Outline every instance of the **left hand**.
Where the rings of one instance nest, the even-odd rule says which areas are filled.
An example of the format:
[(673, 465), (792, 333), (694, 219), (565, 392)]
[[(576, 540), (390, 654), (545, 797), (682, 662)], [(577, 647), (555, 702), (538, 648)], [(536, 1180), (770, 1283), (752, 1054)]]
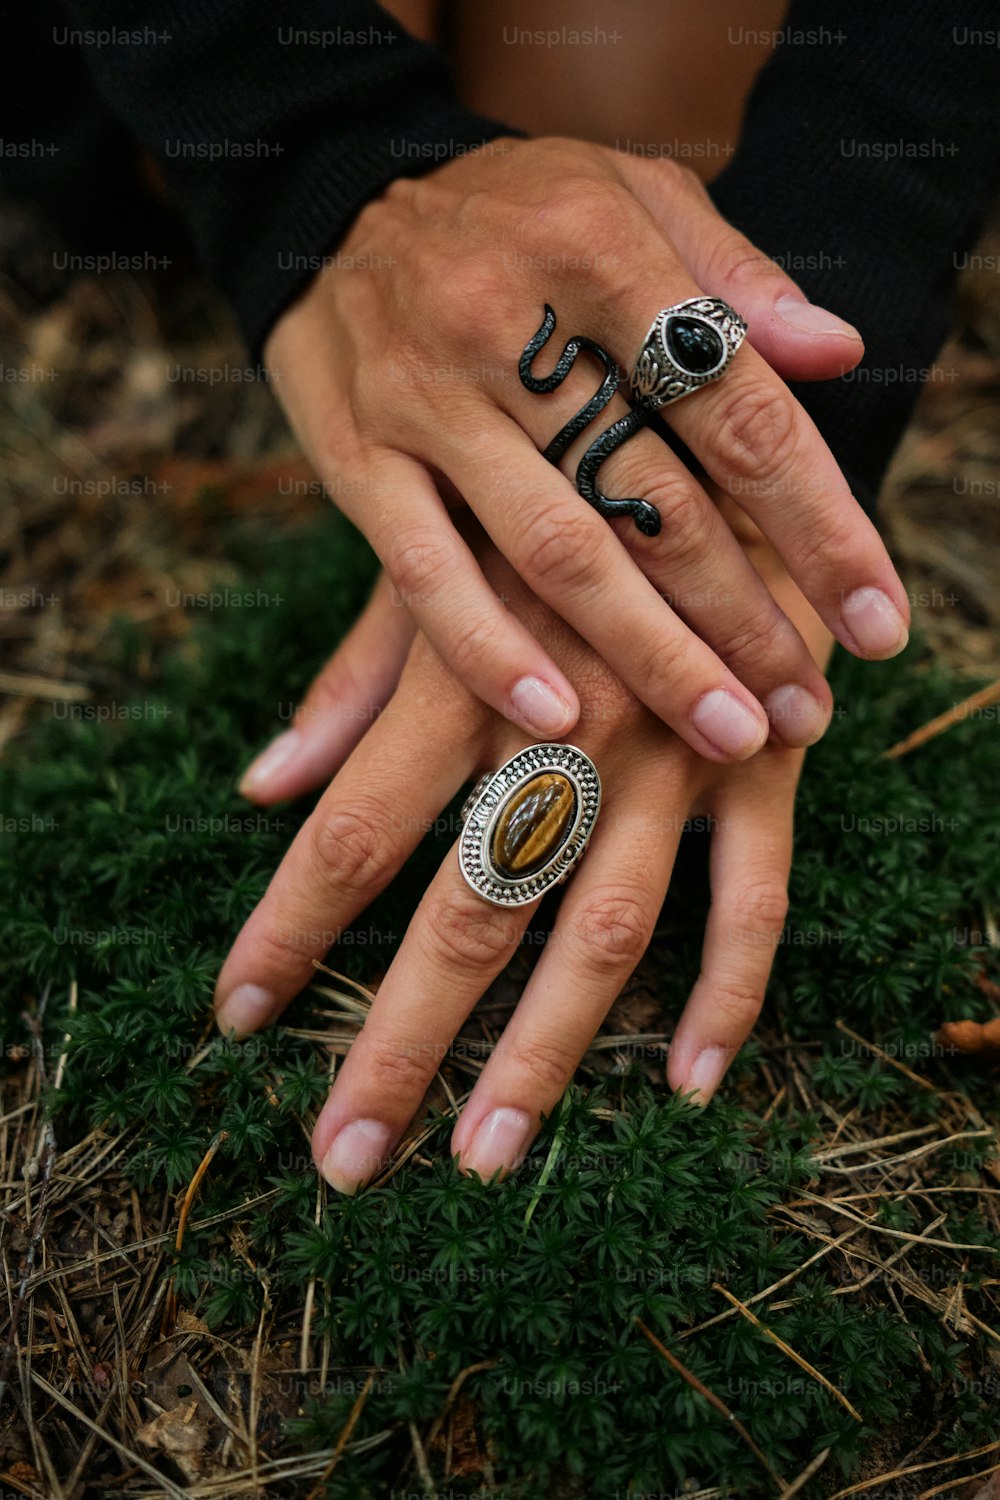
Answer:
[[(808, 302), (784, 272), (720, 218), (701, 185), (676, 161), (648, 160), (583, 141), (503, 138), (419, 176), (399, 178), (363, 208), (333, 255), (272, 328), (264, 350), (276, 393), (324, 485), (373, 546), (416, 623), (460, 681), (520, 729), (539, 739), (561, 739), (574, 728), (580, 707), (571, 682), (520, 617), (497, 602), (461, 533), (468, 517), (481, 526), (531, 590), (580, 635), (638, 697), (700, 754), (719, 763), (748, 759), (770, 735), (791, 748), (814, 744), (830, 722), (830, 694), (801, 637), (758, 579), (711, 500), (713, 482), (770, 538), (805, 595), (848, 650), (862, 657), (891, 657), (905, 645), (909, 604), (882, 541), (786, 378), (831, 378), (855, 367), (864, 350), (858, 332)], [(554, 465), (539, 451), (593, 397), (600, 378), (589, 355), (546, 395), (524, 390), (518, 358), (551, 303), (561, 326), (531, 372), (549, 373), (567, 335), (585, 332), (628, 369), (657, 309), (701, 295), (722, 298), (749, 321), (748, 338), (722, 380), (665, 407), (660, 416), (687, 450), (684, 460), (648, 425), (599, 467), (609, 495), (637, 497), (661, 513), (662, 529), (650, 537), (621, 515), (609, 523), (581, 499), (572, 476), (597, 435), (589, 426)], [(600, 414), (605, 435), (632, 410), (621, 389)]]
[[(599, 765), (604, 801), (587, 856), (566, 889), (552, 934), (512, 1018), (463, 1109), (451, 1143), (462, 1167), (486, 1177), (515, 1168), (558, 1099), (648, 943), (665, 897), (682, 828), (692, 813), (712, 818), (710, 908), (701, 969), (672, 1041), (667, 1076), (670, 1085), (708, 1101), (757, 1017), (786, 914), (794, 793), (805, 753), (769, 742), (751, 762), (722, 767), (698, 756), (637, 700), (583, 642), (531, 595), (499, 557), (489, 553), (483, 568), (578, 686), (585, 711), (574, 740)], [(460, 785), (524, 747), (525, 737), (460, 686), (422, 636), (414, 642), (394, 696), (346, 761), (299, 834), (224, 965), (216, 995), (219, 1026), (243, 1036), (273, 1020), (313, 974), (312, 965), (389, 881)], [(427, 890), (317, 1122), (312, 1145), (317, 1165), (334, 1188), (351, 1193), (377, 1171), (405, 1130), (461, 1024), (516, 948), (537, 905), (505, 910), (490, 905), (465, 885), (453, 847)], [(761, 543), (747, 543), (782, 608), (790, 610), (821, 665), (831, 639)], [(278, 772), (258, 801), (288, 795), (302, 784), (282, 783)], [(331, 763), (347, 746), (335, 734), (329, 741)], [(353, 654), (350, 637), (327, 671), (337, 675), (339, 657)], [(314, 760), (315, 780), (333, 770)]]

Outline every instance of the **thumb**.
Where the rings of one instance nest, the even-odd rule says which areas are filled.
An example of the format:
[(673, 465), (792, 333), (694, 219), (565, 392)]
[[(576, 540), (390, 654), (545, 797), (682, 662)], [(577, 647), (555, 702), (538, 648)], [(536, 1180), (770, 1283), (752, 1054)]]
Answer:
[(724, 299), (748, 322), (748, 340), (781, 377), (788, 380), (818, 380), (834, 378), (856, 367), (865, 352), (860, 332), (823, 306), (811, 303), (792, 278), (719, 214), (702, 183), (688, 170), (668, 161), (621, 155), (620, 170), (628, 186), (672, 242), (688, 270), (705, 293)]
[(294, 797), (327, 782), (339, 768), (393, 694), (416, 630), (408, 610), (393, 603), (390, 584), (385, 574), (380, 575), (370, 599), (348, 635), (320, 671), (296, 711), (291, 727), (283, 732), (253, 761), (241, 779), (239, 791), (255, 804), (264, 805)]

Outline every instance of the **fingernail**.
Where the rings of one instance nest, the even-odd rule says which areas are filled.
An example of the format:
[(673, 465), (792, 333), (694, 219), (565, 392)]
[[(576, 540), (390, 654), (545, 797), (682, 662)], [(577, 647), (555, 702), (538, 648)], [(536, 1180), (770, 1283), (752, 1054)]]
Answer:
[(235, 1030), (238, 1036), (255, 1030), (270, 1018), (276, 1003), (273, 995), (262, 987), (251, 983), (245, 983), (236, 987), (219, 1007), (216, 1013), (216, 1021), (220, 1030), (227, 1036), (230, 1030)]
[(544, 737), (557, 737), (567, 731), (573, 721), (572, 707), (546, 683), (536, 677), (524, 677), (515, 684), (510, 695), (512, 706), (517, 717), (527, 729)]
[(700, 1052), (693, 1063), (681, 1092), (686, 1093), (695, 1092), (696, 1096), (693, 1102), (703, 1106), (708, 1103), (718, 1086), (726, 1070), (729, 1059), (729, 1050), (719, 1046), (708, 1046)]
[(779, 317), (796, 330), (820, 334), (847, 337), (857, 342), (862, 342), (861, 334), (855, 327), (824, 308), (790, 294), (786, 294), (775, 301), (774, 308)]
[(842, 606), (841, 616), (844, 626), (864, 653), (878, 657), (890, 657), (899, 653), (908, 643), (908, 632), (902, 616), (897, 608), (885, 593), (875, 587), (864, 587), (856, 590), (847, 597)]
[(829, 709), (823, 705), (807, 690), (799, 684), (785, 684), (773, 690), (764, 700), (763, 704), (770, 723), (777, 731), (781, 739), (796, 746), (811, 745), (820, 739), (828, 726), (830, 715)]
[(715, 748), (728, 756), (743, 758), (755, 752), (767, 739), (768, 727), (744, 703), (728, 690), (718, 689), (705, 693), (692, 710), (691, 719), (697, 729)]
[(463, 1171), (474, 1171), (484, 1180), (488, 1180), (499, 1170), (506, 1173), (512, 1171), (523, 1159), (532, 1127), (532, 1119), (526, 1111), (512, 1108), (500, 1108), (493, 1111), (482, 1120), (475, 1131), (470, 1145), (460, 1158)]
[(341, 1128), (322, 1160), (321, 1171), (328, 1184), (340, 1193), (352, 1195), (382, 1167), (388, 1155), (392, 1134), (389, 1127), (382, 1122), (370, 1119), (359, 1119), (350, 1122)]
[(289, 761), (298, 751), (302, 738), (298, 730), (290, 729), (278, 735), (271, 743), (250, 765), (244, 773), (238, 788), (241, 793), (262, 790), (275, 773)]

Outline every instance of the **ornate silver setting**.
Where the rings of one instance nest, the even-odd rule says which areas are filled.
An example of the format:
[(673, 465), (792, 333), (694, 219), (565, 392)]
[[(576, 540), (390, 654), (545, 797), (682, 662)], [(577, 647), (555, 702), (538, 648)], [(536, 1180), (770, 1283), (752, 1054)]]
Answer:
[[(535, 900), (549, 888), (565, 880), (583, 853), (592, 832), (601, 804), (601, 781), (594, 763), (578, 748), (563, 743), (541, 743), (520, 751), (494, 772), (482, 776), (462, 807), (463, 828), (457, 849), (461, 872), (469, 885), (489, 902), (502, 906), (522, 906)], [(492, 856), (493, 835), (501, 815), (517, 791), (540, 774), (558, 772), (572, 785), (576, 803), (568, 830), (546, 865), (525, 879), (508, 879), (498, 871)]]
[[(630, 393), (635, 404), (648, 409), (659, 409), (690, 394), (721, 377), (745, 338), (747, 325), (740, 315), (724, 300), (708, 297), (695, 297), (663, 309), (652, 322), (630, 375)], [(670, 349), (670, 324), (675, 318), (711, 330), (711, 338), (719, 347), (719, 358), (710, 367), (700, 370), (685, 367)]]

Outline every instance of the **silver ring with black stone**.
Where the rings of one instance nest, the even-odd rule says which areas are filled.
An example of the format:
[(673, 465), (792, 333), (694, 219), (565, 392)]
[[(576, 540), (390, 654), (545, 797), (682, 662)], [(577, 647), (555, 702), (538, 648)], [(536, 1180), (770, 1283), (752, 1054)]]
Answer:
[(634, 404), (647, 409), (659, 409), (684, 397), (721, 378), (745, 337), (748, 326), (741, 316), (724, 300), (708, 297), (694, 297), (663, 309), (652, 322), (630, 375), (630, 393)]
[(482, 777), (464, 804), (458, 854), (461, 871), (467, 883), (485, 899), (498, 906), (520, 906), (534, 901), (550, 887), (564, 881), (585, 851), (601, 805), (601, 781), (595, 765), (583, 751), (564, 743), (541, 743), (520, 751), (498, 769)]

